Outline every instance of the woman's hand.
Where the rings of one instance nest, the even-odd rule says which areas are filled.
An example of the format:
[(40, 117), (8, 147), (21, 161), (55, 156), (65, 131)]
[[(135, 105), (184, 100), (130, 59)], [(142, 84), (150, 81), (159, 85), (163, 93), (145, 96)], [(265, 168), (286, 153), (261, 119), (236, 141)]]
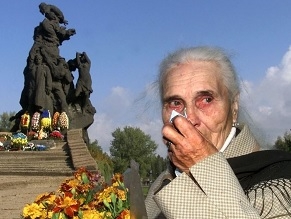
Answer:
[[(170, 122), (164, 125), (162, 131), (163, 137), (167, 140), (166, 145), (169, 146), (168, 149), (169, 158), (177, 168), (184, 172), (188, 173), (190, 167), (202, 160), (218, 151), (215, 146), (202, 135), (196, 127), (192, 125), (190, 121), (185, 118), (181, 116), (176, 116), (170, 124)], [(171, 141), (171, 144), (167, 143)]]

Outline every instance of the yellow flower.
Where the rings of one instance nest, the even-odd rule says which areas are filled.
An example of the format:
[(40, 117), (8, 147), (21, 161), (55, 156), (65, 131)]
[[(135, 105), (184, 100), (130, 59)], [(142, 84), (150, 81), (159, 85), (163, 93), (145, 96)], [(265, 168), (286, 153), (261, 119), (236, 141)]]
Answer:
[(52, 218), (53, 214), (53, 212), (51, 211), (49, 211), (47, 217), (50, 219)]
[(50, 195), (50, 197), (46, 200), (48, 204), (53, 204), (55, 202), (56, 196), (57, 195), (52, 195), (54, 194)]
[(118, 198), (124, 201), (126, 200), (126, 195), (127, 195), (125, 190), (122, 190), (118, 189), (116, 193)]
[(51, 124), (51, 118), (42, 118), (41, 121), (41, 126), (44, 128), (50, 128)]
[(112, 179), (113, 184), (115, 182), (123, 182), (123, 178), (122, 174), (118, 173), (115, 173)]
[(103, 200), (105, 200), (110, 203), (111, 201), (110, 194), (113, 193), (114, 193), (115, 188), (113, 186), (109, 186), (111, 187), (108, 187), (104, 189), (97, 195), (96, 199), (98, 204), (101, 203), (103, 203)]
[(115, 182), (111, 185), (114, 187), (118, 187), (119, 186), (119, 182)]
[(87, 210), (83, 211), (83, 219), (103, 219), (104, 217), (104, 213), (101, 213), (95, 210)]
[(24, 207), (23, 212), (23, 214), (24, 218), (37, 219), (37, 218), (42, 216), (42, 210), (43, 210), (38, 204), (34, 203), (30, 204), (28, 204)]
[[(84, 219), (103, 219), (107, 218), (118, 219), (129, 219), (130, 214), (129, 210), (128, 195), (128, 189), (126, 189), (123, 183), (122, 175), (119, 174), (113, 177), (112, 184), (111, 186), (104, 184), (100, 181), (100, 176), (92, 173), (83, 168), (81, 168), (75, 172), (74, 179), (68, 179), (63, 182), (57, 192), (46, 193), (39, 195), (33, 203), (24, 207), (22, 215), (24, 219), (49, 219), (57, 217), (61, 219), (69, 218), (74, 219), (79, 219), (79, 215)], [(102, 184), (104, 187), (96, 192), (95, 189), (101, 187)]]

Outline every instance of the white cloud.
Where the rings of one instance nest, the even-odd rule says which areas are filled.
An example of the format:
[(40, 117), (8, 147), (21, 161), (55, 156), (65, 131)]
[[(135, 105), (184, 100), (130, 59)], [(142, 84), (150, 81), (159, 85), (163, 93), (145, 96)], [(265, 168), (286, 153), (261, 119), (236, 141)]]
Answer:
[(129, 110), (132, 104), (133, 100), (132, 94), (126, 89), (121, 87), (113, 87), (111, 91), (111, 94), (105, 99), (103, 104), (102, 105), (102, 109), (106, 114), (110, 115), (110, 118), (113, 119), (118, 119)]
[(112, 136), (111, 134), (116, 127), (115, 127), (114, 123), (110, 117), (110, 116), (105, 113), (101, 113), (97, 112), (94, 117), (94, 123), (89, 127), (88, 132), (90, 140), (94, 141), (95, 140), (97, 139), (100, 146), (102, 146), (104, 152), (108, 153), (109, 154), (110, 141), (112, 140)]
[(266, 77), (268, 79), (273, 80), (274, 78), (274, 77), (278, 76), (278, 74), (280, 70), (278, 67), (273, 66), (271, 67), (267, 70)]
[(283, 135), (285, 131), (290, 130), (291, 126), (290, 122), (291, 120), (291, 47), (289, 47), (288, 51), (283, 55), (281, 63), (276, 66), (272, 66), (267, 69), (265, 76), (259, 83), (255, 84), (251, 82), (247, 81), (242, 82), (244, 88), (242, 98), (244, 105), (251, 116), (254, 123), (263, 131), (263, 135), (268, 143), (273, 144), (277, 137)]
[(284, 56), (282, 60), (282, 78), (288, 82), (289, 84), (291, 81), (291, 47), (289, 47), (289, 49)]
[(126, 126), (138, 127), (147, 134), (151, 136), (151, 139), (158, 144), (157, 154), (166, 157), (166, 149), (162, 142), (161, 132), (162, 122), (160, 118), (160, 114), (158, 105), (156, 98), (150, 99), (153, 97), (149, 87), (142, 96), (136, 97), (127, 89), (120, 87), (113, 87), (110, 94), (100, 105), (100, 109), (97, 107), (97, 112), (94, 118), (94, 123), (89, 127), (88, 131), (89, 137), (92, 141), (97, 139), (104, 152), (109, 153), (110, 144), (113, 139), (112, 134), (118, 127), (122, 128)]
[(165, 157), (167, 153), (167, 151), (166, 147), (162, 141), (161, 129), (162, 125), (162, 121), (161, 119), (157, 119), (152, 121), (149, 120), (146, 122), (141, 123), (136, 126), (138, 127), (147, 134), (151, 136), (151, 139), (157, 143), (158, 145), (158, 147), (156, 153), (160, 155)]
[(272, 111), (272, 107), (266, 106), (260, 106), (258, 110), (259, 110), (259, 112), (268, 116), (271, 115)]

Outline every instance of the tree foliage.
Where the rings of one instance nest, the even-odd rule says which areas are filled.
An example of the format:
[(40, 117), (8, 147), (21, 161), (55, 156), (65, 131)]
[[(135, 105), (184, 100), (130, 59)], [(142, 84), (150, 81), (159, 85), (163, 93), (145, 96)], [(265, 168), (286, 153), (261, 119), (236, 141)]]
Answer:
[(128, 167), (132, 159), (139, 163), (140, 174), (142, 178), (147, 177), (149, 172), (151, 171), (151, 161), (155, 155), (155, 151), (157, 148), (157, 144), (152, 140), (150, 136), (145, 134), (141, 129), (127, 126), (123, 130), (118, 128), (112, 133), (113, 139), (111, 143), (110, 151), (112, 159), (114, 166), (114, 172), (118, 172), (123, 173)]
[(0, 114), (0, 131), (10, 131), (10, 130), (13, 126), (14, 125), (13, 121), (9, 121), (11, 120), (9, 119), (15, 115), (15, 112), (2, 112), (4, 113)]
[(278, 137), (276, 141), (275, 140), (275, 144), (274, 147), (280, 150), (287, 151), (291, 152), (291, 132), (285, 132), (283, 137), (279, 136)]
[(168, 158), (164, 158), (158, 155), (159, 156), (154, 157), (151, 162), (151, 165), (152, 169), (150, 177), (152, 181), (153, 180), (156, 179), (160, 174), (162, 172), (166, 169), (168, 161)]
[(102, 148), (98, 145), (98, 141), (96, 140), (95, 140), (88, 145), (88, 149), (91, 155), (96, 162), (99, 170), (104, 177), (107, 182), (109, 182), (112, 176), (113, 172), (113, 163), (109, 155), (103, 152)]

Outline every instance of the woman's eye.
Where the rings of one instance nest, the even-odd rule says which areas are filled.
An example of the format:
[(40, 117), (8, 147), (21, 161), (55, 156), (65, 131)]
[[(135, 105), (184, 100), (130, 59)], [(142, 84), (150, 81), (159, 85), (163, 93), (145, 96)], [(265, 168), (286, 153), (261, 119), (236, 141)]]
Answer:
[(196, 104), (197, 108), (201, 109), (205, 109), (204, 108), (209, 106), (209, 104), (213, 101), (213, 97), (207, 96), (208, 97), (203, 97), (199, 98), (196, 100)]
[(174, 106), (179, 106), (183, 104), (179, 101), (173, 101), (169, 103)]
[(211, 97), (206, 97), (204, 100), (205, 103), (209, 103), (214, 99)]
[(181, 101), (177, 100), (172, 100), (174, 101), (170, 101), (168, 104), (170, 110), (176, 110), (178, 112), (182, 112), (184, 108), (184, 105)]

